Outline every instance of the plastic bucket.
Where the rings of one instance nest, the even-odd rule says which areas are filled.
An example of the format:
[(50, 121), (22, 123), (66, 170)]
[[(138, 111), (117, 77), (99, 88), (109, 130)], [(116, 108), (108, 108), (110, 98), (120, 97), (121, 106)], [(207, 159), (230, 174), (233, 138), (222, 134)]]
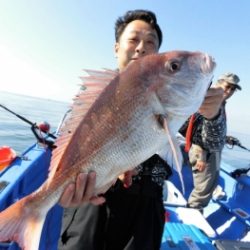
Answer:
[(14, 150), (11, 148), (7, 146), (4, 146), (0, 147), (0, 171), (7, 167), (8, 166), (9, 166), (12, 161), (16, 158), (16, 154)]

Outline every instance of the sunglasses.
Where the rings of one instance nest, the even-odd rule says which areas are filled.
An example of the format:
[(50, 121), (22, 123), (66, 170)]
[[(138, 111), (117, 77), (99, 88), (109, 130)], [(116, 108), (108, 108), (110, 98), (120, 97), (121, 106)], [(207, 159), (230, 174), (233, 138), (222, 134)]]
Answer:
[(229, 85), (224, 88), (227, 90), (236, 91), (237, 88), (235, 86), (231, 86)]

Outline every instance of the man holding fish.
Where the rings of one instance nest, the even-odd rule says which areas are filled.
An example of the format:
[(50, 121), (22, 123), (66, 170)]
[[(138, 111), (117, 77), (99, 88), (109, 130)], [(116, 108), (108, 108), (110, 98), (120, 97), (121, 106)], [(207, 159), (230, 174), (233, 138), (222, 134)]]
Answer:
[[(165, 161), (159, 155), (155, 155), (134, 170), (126, 172), (123, 176), (120, 176), (116, 183), (108, 190), (104, 196), (93, 196), (96, 179), (95, 171), (88, 174), (80, 173), (78, 176), (75, 183), (71, 183), (65, 190), (60, 200), (60, 204), (66, 208), (63, 222), (62, 237), (59, 243), (59, 249), (63, 250), (70, 249), (117, 249), (159, 249), (161, 242), (162, 232), (164, 224), (164, 209), (162, 201), (162, 183), (168, 175), (168, 167)], [(142, 10), (128, 11), (124, 16), (118, 19), (116, 23), (116, 37), (115, 52), (117, 57), (119, 72), (123, 71), (129, 64), (134, 63), (141, 57), (148, 55), (157, 53), (161, 44), (162, 38), (162, 34), (154, 13)], [(210, 88), (208, 91), (199, 111), (205, 118), (212, 121), (214, 117), (217, 117), (223, 98), (223, 90), (220, 88)], [(164, 118), (162, 122), (164, 125)]]

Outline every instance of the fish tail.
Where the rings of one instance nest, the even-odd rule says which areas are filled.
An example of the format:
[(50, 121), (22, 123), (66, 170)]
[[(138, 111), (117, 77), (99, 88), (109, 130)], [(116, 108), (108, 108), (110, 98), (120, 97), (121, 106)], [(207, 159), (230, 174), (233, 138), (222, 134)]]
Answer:
[(19, 246), (23, 249), (28, 250), (35, 250), (39, 249), (39, 243), (43, 226), (45, 219), (46, 214), (36, 209), (32, 208), (26, 204), (26, 197), (15, 203), (4, 211), (0, 213), (0, 242), (9, 241), (13, 241), (17, 242)]

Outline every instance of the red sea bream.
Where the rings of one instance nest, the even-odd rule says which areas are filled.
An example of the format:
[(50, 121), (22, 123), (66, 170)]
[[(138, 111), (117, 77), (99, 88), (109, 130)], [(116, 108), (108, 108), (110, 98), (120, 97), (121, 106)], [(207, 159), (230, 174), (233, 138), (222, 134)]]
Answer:
[(191, 114), (197, 111), (203, 100), (212, 77), (215, 64), (212, 58), (206, 54), (198, 52), (174, 51), (166, 53), (149, 55), (129, 64), (125, 70), (119, 73), (111, 70), (95, 71), (87, 71), (89, 76), (83, 77), (85, 90), (81, 90), (74, 101), (71, 114), (60, 130), (60, 134), (56, 142), (57, 148), (53, 151), (49, 176), (45, 183), (36, 191), (20, 200), (0, 213), (0, 241), (12, 240), (17, 242), (23, 250), (35, 250), (39, 248), (39, 242), (44, 221), (48, 210), (58, 202), (63, 191), (70, 182), (74, 182), (78, 173), (83, 172), (95, 171), (97, 176), (95, 190), (95, 194), (103, 193), (111, 186), (120, 174), (135, 167), (153, 155), (158, 154), (172, 166), (181, 165), (181, 154), (175, 136), (179, 128)]

